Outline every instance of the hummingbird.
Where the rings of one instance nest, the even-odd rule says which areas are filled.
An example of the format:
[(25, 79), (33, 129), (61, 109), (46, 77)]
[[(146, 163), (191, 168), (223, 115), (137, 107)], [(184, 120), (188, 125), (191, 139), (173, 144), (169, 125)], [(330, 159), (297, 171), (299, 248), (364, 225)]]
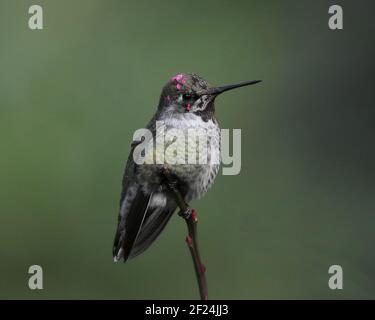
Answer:
[[(161, 170), (166, 167), (175, 179), (175, 186), (179, 191), (186, 203), (202, 197), (212, 185), (218, 173), (220, 164), (208, 160), (207, 163), (189, 164), (136, 164), (134, 150), (141, 141), (135, 141), (131, 144), (131, 148), (123, 176), (117, 227), (113, 248), (114, 261), (124, 260), (124, 262), (141, 254), (155, 241), (165, 227), (178, 206)], [(161, 121), (167, 129), (178, 129), (185, 132), (189, 129), (197, 130), (199, 129), (210, 130), (211, 134), (207, 142), (209, 151), (208, 158), (220, 158), (220, 128), (215, 115), (215, 99), (220, 94), (233, 89), (258, 83), (262, 80), (247, 81), (235, 84), (214, 87), (197, 74), (189, 73), (183, 73), (172, 76), (162, 89), (158, 106), (156, 112), (146, 127), (155, 138), (156, 132), (156, 122)], [(155, 145), (151, 151), (155, 153)], [(179, 147), (185, 149), (185, 145)], [(186, 211), (183, 215), (189, 215)]]

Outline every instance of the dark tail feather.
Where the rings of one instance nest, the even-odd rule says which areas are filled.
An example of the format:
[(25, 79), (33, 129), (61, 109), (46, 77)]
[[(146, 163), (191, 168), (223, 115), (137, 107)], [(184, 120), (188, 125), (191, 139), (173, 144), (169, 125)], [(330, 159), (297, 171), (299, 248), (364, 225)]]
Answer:
[(123, 206), (130, 205), (126, 208), (122, 208), (123, 212), (120, 213), (118, 226), (114, 242), (113, 255), (116, 261), (123, 259), (124, 263), (128, 258), (132, 258), (144, 252), (156, 239), (165, 227), (176, 208), (176, 203), (172, 200), (167, 198), (166, 203), (160, 206), (149, 207), (152, 200), (153, 194), (145, 195), (139, 186), (135, 193), (130, 192), (124, 197)]
[(142, 227), (136, 241), (130, 254), (129, 258), (132, 258), (140, 254), (146, 250), (156, 239), (163, 230), (167, 224), (176, 208), (176, 206), (173, 201), (173, 203), (169, 203), (164, 207), (157, 207), (150, 210), (150, 208), (148, 211)]
[(125, 262), (127, 260), (131, 252), (135, 242), (142, 227), (147, 211), (152, 194), (146, 195), (143, 192), (140, 187), (139, 187), (134, 198), (131, 202), (130, 208), (125, 212), (119, 216), (119, 223), (114, 242), (113, 253), (115, 260), (121, 259), (122, 257)]

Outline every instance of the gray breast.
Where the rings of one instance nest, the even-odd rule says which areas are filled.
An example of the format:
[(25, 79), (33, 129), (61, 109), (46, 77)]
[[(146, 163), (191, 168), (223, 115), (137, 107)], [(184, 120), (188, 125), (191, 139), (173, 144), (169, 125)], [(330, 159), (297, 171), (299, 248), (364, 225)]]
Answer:
[[(187, 201), (198, 198), (205, 194), (212, 184), (219, 170), (220, 152), (220, 130), (216, 121), (210, 120), (204, 121), (198, 116), (191, 113), (187, 113), (174, 117), (167, 117), (163, 119), (166, 127), (166, 131), (173, 128), (182, 130), (186, 135), (185, 143), (177, 146), (180, 150), (189, 150), (187, 134), (190, 129), (196, 130), (203, 129), (210, 133), (207, 137), (207, 147), (208, 155), (206, 164), (199, 163), (195, 164), (191, 164), (187, 163), (189, 153), (180, 153), (185, 155), (185, 164), (165, 164), (174, 175), (188, 187), (186, 198)], [(161, 165), (142, 165), (137, 168), (139, 182), (143, 185), (145, 191), (152, 191), (149, 189), (160, 189), (160, 173)], [(200, 154), (202, 147), (199, 143), (197, 153)], [(166, 141), (166, 153), (168, 153), (168, 141)]]

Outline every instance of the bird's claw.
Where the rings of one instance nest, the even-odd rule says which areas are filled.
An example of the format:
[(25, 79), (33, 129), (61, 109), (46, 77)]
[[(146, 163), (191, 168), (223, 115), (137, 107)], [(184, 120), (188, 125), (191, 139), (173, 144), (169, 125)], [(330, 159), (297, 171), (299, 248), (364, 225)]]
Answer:
[(189, 207), (187, 207), (184, 211), (180, 210), (178, 214), (178, 215), (187, 220), (189, 219), (194, 209), (193, 209)]

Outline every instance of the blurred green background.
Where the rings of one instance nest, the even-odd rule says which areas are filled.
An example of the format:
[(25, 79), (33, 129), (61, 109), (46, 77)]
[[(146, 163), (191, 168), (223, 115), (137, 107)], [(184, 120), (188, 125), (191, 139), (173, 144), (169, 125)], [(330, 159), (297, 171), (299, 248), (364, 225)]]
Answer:
[[(260, 78), (265, 81), (260, 85), (227, 93), (217, 100), (217, 115), (222, 128), (242, 128), (242, 170), (239, 176), (218, 176), (215, 185), (203, 199), (192, 204), (200, 214), (200, 245), (208, 276), (210, 299), (306, 298), (310, 299), (375, 298), (374, 208), (375, 176), (374, 169), (375, 113), (373, 100), (375, 55), (373, 14), (375, 7), (373, 1), (197, 1), (49, 0), (29, 1), (0, 0), (0, 298), (53, 299), (193, 299), (199, 296), (189, 251), (185, 245), (185, 225), (179, 217), (174, 216), (163, 234), (145, 254), (126, 264), (114, 264), (110, 255), (116, 225), (121, 179), (133, 132), (147, 123), (155, 111), (161, 89), (170, 76), (179, 72), (196, 72), (215, 85)], [(328, 28), (328, 6), (339, 3), (344, 8), (344, 31), (333, 31)], [(28, 287), (28, 267), (37, 263), (44, 268), (44, 291), (31, 291)], [(28, 30), (28, 7), (38, 3), (44, 8), (44, 31)], [(328, 288), (328, 267), (336, 263), (344, 268), (344, 289), (333, 291)]]

